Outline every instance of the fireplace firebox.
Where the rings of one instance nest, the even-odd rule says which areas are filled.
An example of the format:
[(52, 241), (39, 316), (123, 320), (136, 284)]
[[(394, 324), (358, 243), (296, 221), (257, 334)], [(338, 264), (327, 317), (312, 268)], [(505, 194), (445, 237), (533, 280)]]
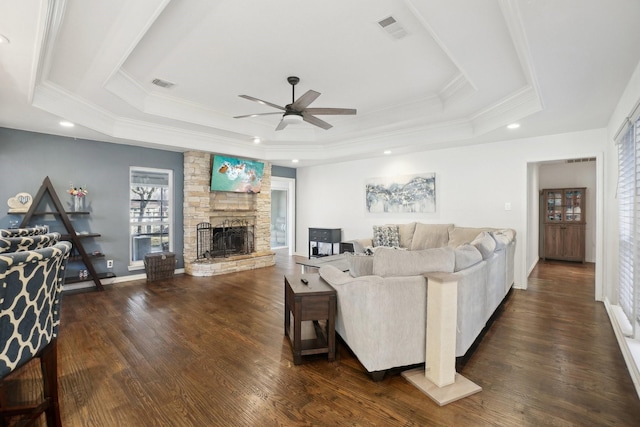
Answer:
[(210, 223), (201, 223), (197, 225), (197, 259), (218, 258), (225, 258), (236, 255), (244, 255), (254, 253), (254, 226), (250, 225), (247, 220), (224, 220), (223, 222), (213, 227)]

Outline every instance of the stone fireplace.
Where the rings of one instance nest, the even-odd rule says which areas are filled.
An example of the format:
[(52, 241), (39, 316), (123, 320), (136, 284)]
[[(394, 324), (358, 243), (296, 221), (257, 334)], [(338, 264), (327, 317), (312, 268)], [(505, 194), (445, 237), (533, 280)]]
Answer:
[[(270, 211), (271, 165), (265, 161), (261, 192), (257, 194), (224, 192), (210, 192), (210, 185), (212, 154), (199, 152), (184, 152), (184, 253), (185, 273), (195, 276), (209, 276), (270, 266), (275, 264), (275, 255), (270, 248)], [(225, 250), (231, 246), (245, 246), (241, 249)], [(229, 234), (223, 236), (221, 229), (226, 229)], [(237, 227), (245, 227), (245, 234)], [(249, 230), (252, 235), (249, 240)], [(208, 239), (205, 243), (202, 239)]]

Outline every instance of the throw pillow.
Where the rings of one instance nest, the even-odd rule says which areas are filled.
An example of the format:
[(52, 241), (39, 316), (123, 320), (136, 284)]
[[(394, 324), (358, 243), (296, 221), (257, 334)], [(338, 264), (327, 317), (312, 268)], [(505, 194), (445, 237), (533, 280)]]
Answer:
[(401, 251), (385, 248), (381, 248), (375, 251), (373, 258), (373, 274), (382, 277), (389, 277), (412, 276), (421, 275), (428, 272), (442, 272), (453, 273), (455, 265), (455, 257), (453, 248), (445, 247), (414, 251)]
[(497, 231), (495, 232), (490, 232), (490, 234), (494, 239), (496, 243), (496, 251), (499, 251), (505, 248), (511, 241), (508, 236)]
[(399, 230), (397, 225), (385, 225), (377, 226), (373, 225), (373, 246), (376, 247), (378, 246), (395, 247), (399, 246)]
[(468, 268), (482, 261), (483, 259), (482, 255), (478, 249), (474, 246), (470, 244), (464, 244), (455, 249), (455, 272)]
[(496, 243), (495, 241), (488, 232), (481, 232), (471, 243), (471, 245), (475, 246), (480, 252), (482, 254), (482, 258), (486, 260), (492, 256), (496, 248)]

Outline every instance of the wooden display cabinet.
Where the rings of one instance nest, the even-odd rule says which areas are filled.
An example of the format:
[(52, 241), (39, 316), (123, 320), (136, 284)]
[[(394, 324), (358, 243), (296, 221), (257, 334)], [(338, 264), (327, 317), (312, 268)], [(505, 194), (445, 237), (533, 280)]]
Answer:
[(544, 228), (543, 239), (543, 259), (552, 259), (585, 262), (585, 237), (586, 219), (585, 215), (586, 199), (586, 188), (562, 188), (558, 189), (543, 189)]

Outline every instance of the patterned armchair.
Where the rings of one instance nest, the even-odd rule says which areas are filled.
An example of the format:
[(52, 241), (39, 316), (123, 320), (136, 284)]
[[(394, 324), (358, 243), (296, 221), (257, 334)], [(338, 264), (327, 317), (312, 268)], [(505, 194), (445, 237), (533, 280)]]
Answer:
[[(16, 407), (0, 406), (0, 425), (9, 425), (10, 418), (17, 416), (25, 416), (31, 420), (45, 412), (48, 426), (61, 426), (58, 402), (57, 379), (57, 339), (60, 317), (60, 300), (64, 277), (64, 271), (71, 248), (70, 242), (60, 242), (53, 246), (36, 250), (0, 254), (0, 392), (5, 377), (21, 367), (34, 358), (39, 358), (43, 377), (43, 403)], [(2, 397), (0, 402), (7, 402)]]
[(0, 229), (0, 237), (11, 237), (28, 236), (39, 235), (48, 233), (48, 227), (44, 226), (36, 226), (34, 227), (25, 228), (9, 229)]
[(61, 235), (56, 232), (46, 234), (16, 237), (0, 237), (0, 253), (15, 252), (40, 249), (54, 245), (60, 240)]

